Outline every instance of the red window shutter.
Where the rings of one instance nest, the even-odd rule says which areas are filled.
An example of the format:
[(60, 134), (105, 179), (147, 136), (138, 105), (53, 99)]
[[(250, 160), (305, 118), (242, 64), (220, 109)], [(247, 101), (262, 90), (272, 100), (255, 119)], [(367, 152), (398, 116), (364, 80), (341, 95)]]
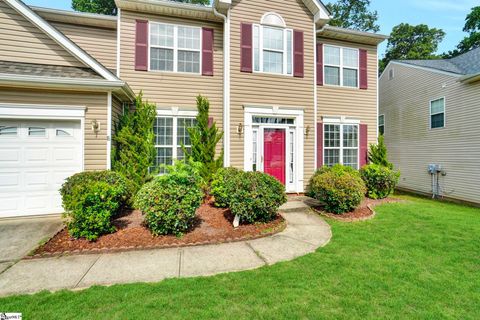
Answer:
[(252, 36), (253, 38), (252, 29), (252, 24), (245, 23), (241, 23), (241, 72), (247, 72), (252, 73), (253, 69), (252, 66), (253, 54), (252, 43), (253, 45)]
[(359, 136), (360, 142), (360, 155), (359, 164), (360, 168), (368, 163), (368, 128), (367, 124), (360, 124), (360, 138)]
[(359, 49), (359, 66), (360, 78), (359, 76), (360, 84), (360, 89), (364, 90), (368, 89), (368, 80), (367, 59), (367, 50), (363, 49)]
[(316, 59), (317, 75), (317, 85), (323, 86), (323, 74), (324, 76), (323, 68), (323, 44), (321, 43), (317, 43), (317, 55)]
[(148, 69), (148, 21), (144, 20), (136, 20), (136, 26), (135, 49), (135, 70), (140, 71), (147, 71)]
[(304, 35), (303, 31), (299, 31), (295, 30), (293, 34), (294, 50), (294, 77), (298, 77), (303, 78), (304, 76)]
[(323, 165), (323, 123), (317, 123), (317, 168), (321, 168)]
[(210, 28), (203, 28), (202, 31), (202, 75), (207, 76), (213, 76), (214, 59), (213, 56), (214, 34), (214, 29)]

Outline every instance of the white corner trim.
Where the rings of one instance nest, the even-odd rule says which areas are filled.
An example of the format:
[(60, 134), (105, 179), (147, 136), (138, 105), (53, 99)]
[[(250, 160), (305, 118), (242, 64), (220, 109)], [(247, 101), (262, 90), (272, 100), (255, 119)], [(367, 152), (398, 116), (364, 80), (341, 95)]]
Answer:
[(0, 117), (9, 118), (33, 118), (56, 119), (76, 119), (85, 117), (86, 108), (85, 106), (51, 105), (20, 104), (19, 104), (0, 103)]
[(118, 79), (109, 71), (64, 35), (53, 27), (19, 0), (5, 0), (8, 4), (28, 20), (48, 35), (60, 45), (82, 62), (94, 70), (106, 79), (110, 81), (118, 81)]
[[(379, 81), (380, 81), (378, 77), (375, 78), (376, 84), (376, 121), (375, 119), (376, 127), (375, 131), (376, 133), (376, 142), (378, 141), (379, 133), (379, 125), (378, 121), (379, 113)], [(376, 69), (378, 73), (379, 67), (379, 63), (378, 48), (377, 46), (376, 53)]]
[(122, 9), (118, 8), (117, 25), (117, 41), (116, 46), (117, 44), (117, 59), (116, 64), (117, 62), (116, 74), (119, 79), (120, 77), (121, 55), (120, 48), (121, 50), (121, 10)]
[(314, 48), (314, 56), (313, 60), (314, 70), (314, 80), (313, 84), (314, 90), (314, 142), (314, 169), (315, 171), (318, 167), (317, 150), (318, 146), (317, 135), (317, 126), (318, 118), (317, 120), (318, 112), (317, 107), (318, 99), (317, 74), (317, 46), (316, 29), (316, 25), (317, 24), (313, 23), (313, 34), (314, 40), (313, 38)]
[(107, 157), (106, 161), (107, 161), (106, 165), (106, 169), (109, 170), (111, 169), (111, 157), (112, 137), (112, 93), (110, 90), (107, 95), (108, 102), (107, 111)]

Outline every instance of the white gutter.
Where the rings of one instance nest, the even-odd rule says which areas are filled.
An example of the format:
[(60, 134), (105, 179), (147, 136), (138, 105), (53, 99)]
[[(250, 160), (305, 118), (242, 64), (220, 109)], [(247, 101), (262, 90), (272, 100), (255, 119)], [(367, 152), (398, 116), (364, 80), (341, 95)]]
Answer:
[(47, 77), (41, 76), (24, 75), (8, 74), (0, 74), (0, 83), (12, 85), (13, 84), (18, 85), (27, 84), (38, 84), (46, 86), (66, 86), (66, 87), (74, 85), (76, 86), (80, 86), (84, 88), (101, 89), (118, 89), (123, 87), (126, 83), (123, 81), (114, 81), (99, 79), (90, 79), (68, 78)]
[(223, 128), (224, 134), (223, 138), (224, 156), (224, 167), (230, 167), (230, 143), (231, 145), (230, 136), (230, 9), (228, 9), (226, 16), (218, 12), (215, 7), (215, 2), (213, 5), (213, 11), (216, 16), (221, 17), (224, 21), (224, 49), (223, 47), (224, 58), (223, 77), (224, 75), (223, 102)]
[(109, 90), (107, 100), (108, 98), (107, 104), (108, 102), (107, 111), (107, 159), (106, 169), (109, 170), (111, 169), (111, 153), (112, 133), (112, 92), (110, 91)]

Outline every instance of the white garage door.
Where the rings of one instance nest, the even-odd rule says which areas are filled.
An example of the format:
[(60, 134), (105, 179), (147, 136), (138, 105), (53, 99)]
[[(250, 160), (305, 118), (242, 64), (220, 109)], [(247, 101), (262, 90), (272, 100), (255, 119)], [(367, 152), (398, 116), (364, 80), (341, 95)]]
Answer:
[(62, 121), (44, 120), (40, 121), (26, 120), (12, 120), (0, 119), (0, 217), (8, 217), (47, 214), (63, 212), (59, 190), (65, 178), (82, 170), (82, 135), (80, 121)]

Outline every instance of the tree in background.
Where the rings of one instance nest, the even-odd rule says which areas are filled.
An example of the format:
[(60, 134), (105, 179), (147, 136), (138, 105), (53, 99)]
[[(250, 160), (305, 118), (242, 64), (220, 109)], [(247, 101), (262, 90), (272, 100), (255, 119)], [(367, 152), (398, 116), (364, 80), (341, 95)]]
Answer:
[(445, 58), (451, 58), (467, 52), (480, 47), (480, 6), (472, 8), (470, 13), (466, 16), (465, 23), (463, 30), (464, 32), (468, 32), (469, 34), (468, 36), (461, 40), (456, 49), (447, 53), (442, 56)]
[(380, 62), (380, 71), (383, 71), (387, 65), (392, 60), (435, 59), (440, 57), (434, 53), (437, 51), (439, 43), (444, 39), (445, 33), (442, 29), (430, 28), (426, 24), (415, 25), (411, 25), (407, 23), (401, 23), (393, 28), (388, 41), (385, 57)]
[(141, 92), (136, 98), (134, 111), (126, 110), (117, 123), (115, 133), (113, 137), (112, 160), (112, 170), (117, 172), (123, 175), (131, 185), (130, 190), (131, 196), (135, 195), (142, 185), (150, 179), (150, 168), (154, 166), (156, 151), (154, 145), (154, 141), (155, 137), (153, 129), (156, 116), (156, 105), (143, 101)]
[(219, 132), (215, 122), (210, 123), (209, 118), (209, 109), (210, 105), (208, 99), (200, 95), (197, 98), (197, 104), (198, 114), (196, 118), (196, 125), (188, 129), (189, 135), (191, 142), (191, 150), (188, 150), (182, 145), (183, 152), (186, 154), (186, 158), (202, 164), (202, 168), (200, 173), (207, 187), (209, 186), (213, 175), (217, 170), (223, 166), (223, 151), (217, 159), (215, 159), (216, 153), (216, 149), (218, 142), (223, 138), (223, 133)]
[(326, 6), (333, 16), (333, 19), (329, 23), (330, 25), (335, 26), (363, 31), (379, 32), (380, 28), (376, 23), (378, 19), (378, 15), (377, 11), (369, 11), (368, 8), (370, 4), (370, 0), (339, 0), (335, 3), (328, 3)]
[(72, 0), (72, 8), (76, 11), (101, 14), (108, 15), (117, 15), (117, 8), (115, 4), (114, 0)]
[[(76, 11), (109, 15), (117, 15), (117, 8), (114, 0), (72, 0), (72, 8)], [(188, 3), (195, 4), (208, 5), (210, 4), (210, 0), (171, 0), (169, 1)]]

